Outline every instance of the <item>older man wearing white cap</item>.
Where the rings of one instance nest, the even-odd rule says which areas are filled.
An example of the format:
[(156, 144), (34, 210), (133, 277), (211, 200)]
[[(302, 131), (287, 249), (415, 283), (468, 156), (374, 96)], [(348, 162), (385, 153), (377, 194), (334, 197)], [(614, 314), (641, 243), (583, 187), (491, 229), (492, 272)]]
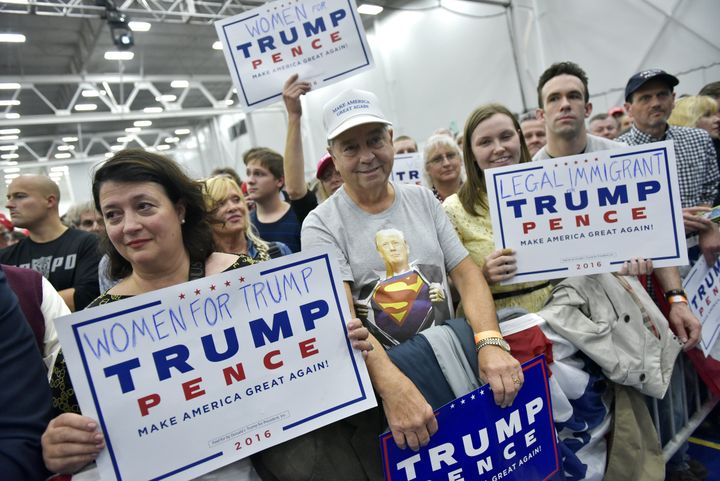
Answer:
[[(389, 182), (394, 160), (391, 124), (384, 115), (374, 94), (359, 90), (347, 90), (324, 105), (324, 125), (327, 132), (328, 150), (345, 184), (332, 197), (308, 215), (302, 230), (302, 248), (318, 246), (328, 248), (336, 254), (350, 304), (363, 305), (368, 314), (367, 325), (374, 337), (375, 348), (366, 360), (374, 386), (382, 399), (389, 426), (398, 445), (415, 449), (427, 443), (438, 427), (431, 407), (415, 386), (390, 360), (384, 349), (401, 343), (426, 327), (443, 323), (453, 309), (446, 276), (448, 272), (461, 296), (465, 315), (476, 336), (477, 359), (481, 378), (491, 385), (497, 405), (511, 405), (523, 381), (521, 366), (507, 351), (507, 345), (500, 335), (491, 294), (479, 269), (471, 260), (438, 202), (427, 188)], [(409, 270), (394, 273), (386, 264), (387, 257), (409, 255)], [(377, 237), (378, 231), (389, 231), (403, 234)], [(443, 292), (438, 295), (437, 284), (442, 286)]]

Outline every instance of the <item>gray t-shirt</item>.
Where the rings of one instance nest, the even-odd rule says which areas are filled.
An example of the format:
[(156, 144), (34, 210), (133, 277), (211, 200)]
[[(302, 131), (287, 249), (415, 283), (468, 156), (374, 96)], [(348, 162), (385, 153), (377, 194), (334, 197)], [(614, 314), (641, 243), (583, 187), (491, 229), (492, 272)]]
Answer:
[[(339, 264), (343, 281), (351, 283), (352, 295), (357, 305), (367, 308), (367, 326), (385, 346), (398, 344), (431, 325), (443, 322), (453, 316), (451, 296), (447, 287), (447, 272), (451, 271), (468, 255), (441, 206), (429, 189), (420, 186), (391, 183), (395, 191), (395, 200), (389, 208), (379, 214), (370, 214), (359, 208), (342, 188), (310, 213), (303, 224), (301, 236), (303, 249), (314, 247), (330, 248)], [(403, 268), (388, 273), (386, 258)], [(376, 248), (376, 234), (382, 230), (379, 239), (380, 246)], [(358, 316), (363, 318), (364, 309), (358, 309)]]
[[(587, 134), (587, 143), (585, 149), (581, 152), (576, 152), (578, 154), (615, 149), (628, 146), (626, 144), (589, 134)], [(547, 159), (551, 158), (546, 149), (547, 146), (543, 146), (533, 157), (532, 161)]]

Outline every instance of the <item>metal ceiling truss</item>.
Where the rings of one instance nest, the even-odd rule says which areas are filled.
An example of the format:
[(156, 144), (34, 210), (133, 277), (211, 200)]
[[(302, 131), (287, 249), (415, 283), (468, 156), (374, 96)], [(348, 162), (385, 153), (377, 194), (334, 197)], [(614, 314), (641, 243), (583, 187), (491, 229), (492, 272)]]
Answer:
[[(235, 15), (264, 4), (265, 0), (236, 0), (214, 1), (182, 0), (125, 0), (117, 9), (130, 16), (131, 20), (156, 22), (175, 23), (210, 24), (216, 21)], [(12, 13), (89, 18), (99, 18), (105, 13), (105, 7), (96, 5), (94, 0), (52, 0), (44, 1), (28, 0), (27, 4), (11, 3), (0, 1), (0, 13)]]
[[(184, 117), (210, 116), (228, 113), (238, 113), (237, 109), (227, 108), (235, 103), (234, 97), (235, 91), (227, 76), (223, 75), (196, 76), (189, 78), (165, 75), (148, 76), (136, 75), (61, 75), (53, 76), (0, 77), (0, 83), (18, 82), (21, 86), (12, 93), (11, 100), (17, 100), (21, 93), (26, 97), (28, 91), (39, 100), (36, 104), (47, 111), (37, 115), (24, 115), (16, 119), (6, 117), (14, 111), (13, 106), (4, 107), (5, 119), (0, 120), (0, 127), (11, 126), (103, 121)], [(45, 96), (38, 87), (56, 85), (67, 86), (68, 94), (61, 97), (70, 98), (62, 105), (57, 105)], [(184, 80), (188, 83), (186, 87), (172, 89), (172, 94), (178, 98), (172, 102), (163, 98), (163, 89), (167, 95), (168, 84), (176, 80)], [(195, 103), (200, 98), (205, 100), (205, 105), (197, 108), (182, 108), (195, 89), (200, 95), (194, 97)], [(98, 112), (77, 112), (76, 105), (86, 103), (95, 103), (105, 111)], [(222, 95), (213, 94), (206, 84), (213, 84), (216, 92), (218, 85), (226, 84)], [(151, 104), (139, 101), (138, 96), (147, 92), (156, 101)], [(143, 109), (150, 106), (162, 108), (161, 112), (148, 112)], [(83, 96), (84, 91), (98, 92), (96, 97), (88, 98)], [(130, 86), (129, 93), (125, 94), (126, 86)]]
[[(24, 151), (31, 156), (33, 160), (29, 161), (16, 162), (11, 159), (0, 161), (0, 167), (10, 166), (24, 168), (37, 166), (37, 162), (50, 162), (62, 164), (100, 160), (110, 156), (113, 152), (128, 148), (140, 148), (150, 151), (170, 150), (171, 146), (187, 138), (189, 134), (175, 135), (174, 131), (180, 128), (166, 129), (154, 129), (146, 128), (136, 133), (129, 133), (125, 131), (116, 131), (88, 134), (79, 137), (77, 141), (71, 142), (64, 142), (53, 136), (24, 137), (6, 144), (18, 146), (15, 153)], [(67, 159), (56, 159), (56, 154), (68, 154)], [(189, 130), (192, 136), (194, 131), (189, 127), (184, 129)], [(7, 151), (2, 153), (7, 156)]]

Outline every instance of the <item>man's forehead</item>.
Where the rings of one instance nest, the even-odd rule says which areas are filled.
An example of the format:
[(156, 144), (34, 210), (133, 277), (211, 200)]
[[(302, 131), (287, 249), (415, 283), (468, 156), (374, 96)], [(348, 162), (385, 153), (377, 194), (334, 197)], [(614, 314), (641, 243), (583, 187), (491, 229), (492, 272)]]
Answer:
[(655, 92), (662, 91), (671, 92), (672, 90), (669, 85), (665, 82), (661, 80), (657, 79), (652, 80), (648, 81), (636, 90), (632, 95), (636, 96), (643, 93), (651, 92)]
[(547, 81), (542, 88), (542, 92), (546, 96), (552, 93), (576, 91), (582, 92), (585, 90), (581, 79), (573, 75), (567, 74), (562, 74), (554, 77)]
[(362, 124), (351, 128), (337, 136), (334, 140), (341, 143), (351, 141), (358, 138), (379, 133), (385, 131), (385, 124), (379, 123), (370, 123), (366, 124)]
[(540, 128), (544, 129), (544, 124), (541, 120), (535, 119), (528, 119), (521, 122), (521, 127), (522, 129), (531, 128)]

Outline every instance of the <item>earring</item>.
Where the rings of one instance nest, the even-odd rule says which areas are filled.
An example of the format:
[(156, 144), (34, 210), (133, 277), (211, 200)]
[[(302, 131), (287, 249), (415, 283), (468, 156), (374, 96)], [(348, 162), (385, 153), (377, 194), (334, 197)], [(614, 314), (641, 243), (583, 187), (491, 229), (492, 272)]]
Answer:
[(180, 223), (183, 224), (185, 224), (185, 219), (183, 219), (185, 218), (181, 219)]

